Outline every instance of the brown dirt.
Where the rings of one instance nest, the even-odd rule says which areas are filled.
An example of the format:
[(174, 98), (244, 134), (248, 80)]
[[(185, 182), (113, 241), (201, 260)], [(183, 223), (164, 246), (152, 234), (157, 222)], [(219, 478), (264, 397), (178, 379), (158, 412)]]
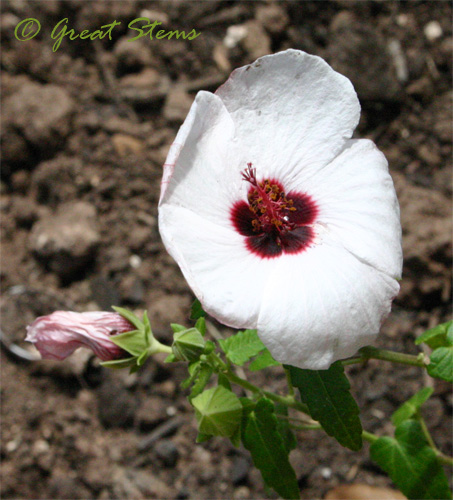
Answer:
[[(155, 333), (163, 340), (170, 341), (169, 321), (186, 323), (193, 296), (159, 238), (156, 215), (162, 165), (170, 145), (198, 90), (214, 90), (227, 76), (230, 70), (268, 52), (293, 47), (321, 56), (353, 81), (364, 108), (358, 134), (373, 139), (388, 157), (401, 202), (405, 258), (402, 289), (378, 342), (382, 347), (416, 353), (413, 338), (440, 321), (449, 319), (451, 296), (451, 125), (452, 15), (450, 2), (358, 2), (352, 1), (271, 3), (261, 2), (86, 2), (53, 0), (44, 2), (3, 1), (1, 5), (2, 75), (2, 138), (3, 178), (1, 186), (2, 236), (2, 329), (7, 336), (20, 342), (27, 322), (58, 307), (82, 310), (108, 309), (111, 303), (149, 312)], [(275, 498), (262, 484), (247, 455), (219, 438), (195, 446), (196, 423), (180, 384), (185, 370), (152, 359), (137, 376), (107, 372), (83, 352), (64, 363), (22, 362), (3, 349), (2, 356), (1, 497), (6, 499)], [(367, 448), (354, 454), (315, 432), (305, 432), (292, 456), (304, 499), (320, 498), (335, 485), (358, 481), (382, 487), (391, 483), (368, 458)], [(379, 433), (390, 432), (388, 417), (395, 408), (427, 382), (418, 369), (390, 366), (381, 361), (348, 370), (366, 429)], [(448, 384), (432, 382), (436, 391), (424, 411), (436, 442), (443, 451), (451, 454), (452, 393)], [(162, 21), (167, 29), (197, 29), (203, 34), (193, 41), (143, 39), (128, 43), (127, 23), (141, 15)], [(122, 23), (109, 40), (64, 40), (58, 52), (52, 52), (51, 28), (65, 16), (76, 30), (95, 29), (116, 19)], [(13, 37), (17, 22), (30, 17), (39, 19), (43, 31), (33, 40), (21, 43)], [(235, 48), (228, 51), (222, 43), (229, 26), (246, 23), (249, 35)], [(256, 382), (277, 390), (284, 382), (278, 370), (256, 375)]]

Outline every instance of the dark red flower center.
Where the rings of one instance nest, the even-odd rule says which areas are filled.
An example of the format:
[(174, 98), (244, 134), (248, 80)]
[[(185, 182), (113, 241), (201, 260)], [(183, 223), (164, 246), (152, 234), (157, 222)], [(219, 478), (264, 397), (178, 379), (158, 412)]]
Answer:
[(268, 179), (258, 182), (256, 178), (256, 169), (252, 169), (252, 164), (248, 162), (247, 169), (242, 173), (243, 179), (250, 184), (246, 202), (242, 200), (235, 203), (231, 210), (231, 219), (235, 228), (245, 239), (247, 247), (251, 252), (263, 258), (275, 258), (283, 253), (294, 254), (302, 252), (314, 242), (315, 234), (312, 226), (318, 213), (318, 208), (312, 199), (306, 194), (295, 191), (285, 192), (281, 183), (272, 179)]

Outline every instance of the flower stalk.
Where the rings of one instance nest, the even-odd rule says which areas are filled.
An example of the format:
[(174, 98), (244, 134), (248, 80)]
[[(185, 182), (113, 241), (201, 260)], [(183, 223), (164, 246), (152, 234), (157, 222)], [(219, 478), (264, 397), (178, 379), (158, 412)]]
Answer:
[(417, 355), (412, 355), (368, 346), (359, 350), (360, 355), (355, 357), (349, 358), (342, 361), (343, 366), (354, 364), (362, 363), (370, 359), (377, 359), (402, 364), (426, 368), (427, 364), (427, 359), (424, 353), (421, 353)]

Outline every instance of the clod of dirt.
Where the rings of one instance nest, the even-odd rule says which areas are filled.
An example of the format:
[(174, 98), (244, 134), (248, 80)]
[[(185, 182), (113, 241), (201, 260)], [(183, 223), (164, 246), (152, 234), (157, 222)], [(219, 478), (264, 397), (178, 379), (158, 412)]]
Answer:
[(385, 40), (370, 26), (359, 22), (353, 14), (344, 10), (333, 18), (330, 27), (331, 33), (330, 42), (327, 52), (327, 58), (335, 70), (348, 77), (352, 82), (360, 98), (367, 100), (399, 100), (401, 87), (396, 76), (396, 70)]
[[(19, 90), (5, 100), (3, 111), (4, 120), (7, 125), (4, 140), (4, 144), (13, 139), (16, 143), (24, 139), (47, 157), (51, 156), (57, 148), (63, 146), (63, 141), (69, 133), (71, 124), (71, 117), (75, 109), (74, 102), (66, 90), (59, 86), (52, 84), (42, 85), (38, 83), (28, 82), (20, 87)], [(21, 159), (16, 149), (11, 148), (7, 149), (10, 157), (5, 160), (16, 161)]]
[(98, 398), (98, 415), (101, 422), (105, 428), (122, 427), (130, 427), (133, 423), (135, 414), (139, 403), (137, 399), (125, 389), (124, 385), (119, 380), (112, 376), (107, 376), (103, 384), (96, 391)]
[(77, 277), (77, 272), (89, 262), (94, 259), (95, 251), (101, 239), (97, 228), (96, 209), (90, 204), (86, 202), (75, 202), (61, 205), (57, 213), (46, 216), (33, 225), (29, 240), (29, 245), (33, 252), (44, 264), (47, 268), (54, 272), (65, 281), (71, 281)]
[(193, 98), (189, 96), (189, 94), (182, 89), (178, 87), (174, 87), (168, 94), (164, 107), (163, 112), (164, 117), (170, 122), (175, 123), (182, 123), (185, 119), (192, 104)]
[(147, 44), (141, 40), (137, 40), (130, 44), (130, 36), (119, 39), (116, 43), (113, 52), (116, 57), (117, 70), (119, 74), (131, 73), (151, 64), (152, 59), (149, 44)]

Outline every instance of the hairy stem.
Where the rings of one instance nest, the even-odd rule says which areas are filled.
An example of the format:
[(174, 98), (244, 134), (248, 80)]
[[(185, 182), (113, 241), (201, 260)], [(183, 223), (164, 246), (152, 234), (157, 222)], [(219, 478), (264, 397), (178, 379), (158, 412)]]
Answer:
[(427, 365), (425, 361), (426, 357), (422, 352), (418, 356), (393, 351), (381, 349), (369, 346), (359, 349), (359, 356), (343, 360), (342, 362), (343, 366), (365, 362), (369, 359), (378, 359), (403, 364), (426, 368)]

